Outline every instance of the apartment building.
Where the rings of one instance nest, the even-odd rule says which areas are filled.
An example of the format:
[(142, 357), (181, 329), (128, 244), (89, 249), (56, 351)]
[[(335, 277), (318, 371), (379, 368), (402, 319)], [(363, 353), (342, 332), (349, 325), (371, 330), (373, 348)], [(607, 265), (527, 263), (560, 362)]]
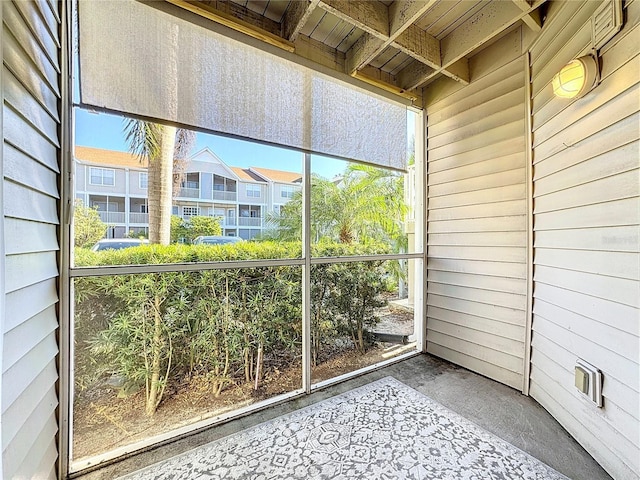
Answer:
[[(251, 239), (267, 229), (268, 212), (279, 212), (281, 207), (288, 202), (301, 187), (301, 173), (254, 167), (245, 168), (229, 166), (207, 147), (190, 157), (179, 191), (174, 194), (173, 214), (187, 220), (196, 215), (220, 217), (224, 235)], [(101, 219), (109, 225), (107, 236), (113, 238), (121, 238), (131, 234), (148, 233), (147, 168), (145, 161), (129, 153), (81, 146), (77, 146), (75, 152), (75, 198), (82, 200), (84, 204), (98, 209)]]

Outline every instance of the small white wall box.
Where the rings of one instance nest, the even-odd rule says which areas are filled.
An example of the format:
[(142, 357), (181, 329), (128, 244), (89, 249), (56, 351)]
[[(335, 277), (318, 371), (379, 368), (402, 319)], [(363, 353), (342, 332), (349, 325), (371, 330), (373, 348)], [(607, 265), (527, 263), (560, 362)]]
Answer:
[(580, 359), (576, 360), (575, 373), (575, 386), (580, 391), (599, 407), (603, 407), (602, 386), (602, 372), (592, 365)]

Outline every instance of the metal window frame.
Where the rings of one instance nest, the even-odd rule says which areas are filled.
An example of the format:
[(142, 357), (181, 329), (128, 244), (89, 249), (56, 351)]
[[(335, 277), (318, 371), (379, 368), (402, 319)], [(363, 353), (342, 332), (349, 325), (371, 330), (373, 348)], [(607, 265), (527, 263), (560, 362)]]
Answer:
[[(139, 173), (138, 171), (138, 180), (139, 188), (142, 189), (148, 189), (148, 172), (144, 172), (140, 171)], [(143, 179), (144, 177), (145, 181), (143, 183)]]
[[(101, 167), (89, 166), (89, 184), (99, 186), (115, 186), (115, 169)], [(111, 171), (113, 175), (112, 174), (113, 184), (108, 184), (104, 183), (105, 175), (103, 174), (107, 171)], [(94, 176), (93, 171), (98, 169), (101, 173), (100, 175), (101, 183), (97, 183), (93, 181)]]
[(260, 185), (248, 184), (246, 184), (246, 194), (247, 198), (261, 198), (262, 189)]
[[(68, 452), (68, 473), (76, 473), (101, 463), (115, 461), (124, 454), (136, 451), (142, 451), (176, 440), (200, 430), (264, 409), (287, 400), (316, 391), (346, 380), (406, 359), (423, 352), (425, 343), (424, 336), (423, 275), (424, 253), (387, 254), (337, 257), (311, 257), (310, 212), (311, 199), (310, 188), (310, 154), (305, 154), (303, 221), (304, 234), (303, 258), (170, 264), (81, 267), (69, 267), (67, 277), (68, 281), (69, 325), (72, 332), (73, 326), (72, 300), (73, 296), (73, 279), (92, 276), (106, 276), (136, 274), (184, 272), (194, 272), (225, 269), (254, 268), (269, 266), (302, 266), (303, 307), (302, 330), (303, 339), (302, 352), (302, 388), (246, 407), (234, 412), (217, 416), (180, 428), (149, 437), (134, 444), (112, 450), (79, 462), (71, 461), (71, 448), (64, 449)], [(417, 333), (416, 349), (393, 358), (317, 383), (312, 383), (310, 355), (311, 351), (310, 300), (311, 269), (312, 265), (378, 261), (411, 260), (416, 260), (416, 299), (414, 317), (414, 323)], [(68, 384), (69, 400), (73, 398), (73, 384), (72, 380), (73, 362), (73, 352), (70, 351), (70, 375)], [(73, 412), (70, 404), (67, 425), (71, 424)], [(70, 447), (73, 433), (70, 427), (67, 436)], [(416, 242), (423, 242), (416, 235)], [(420, 216), (420, 208), (415, 211)]]
[(61, 200), (59, 206), (60, 225), (58, 234), (60, 241), (60, 248), (58, 254), (58, 261), (60, 273), (58, 289), (60, 293), (58, 343), (59, 341), (58, 370), (58, 434), (57, 443), (58, 449), (57, 478), (67, 478), (71, 456), (71, 429), (73, 388), (72, 375), (73, 341), (71, 301), (73, 296), (70, 290), (71, 280), (69, 276), (70, 266), (73, 262), (71, 246), (71, 232), (72, 210), (74, 202), (73, 193), (73, 107), (73, 69), (72, 65), (73, 53), (73, 44), (72, 37), (74, 0), (64, 0), (59, 3), (61, 16), (60, 33), (60, 79), (61, 97), (59, 101), (60, 114), (60, 179), (59, 184)]
[[(63, 87), (62, 105), (61, 192), (61, 237), (60, 263), (61, 267), (60, 286), (61, 298), (59, 406), (59, 477), (63, 478), (99, 464), (115, 461), (123, 455), (147, 450), (179, 439), (199, 431), (255, 412), (406, 359), (426, 351), (426, 293), (425, 289), (426, 273), (426, 183), (425, 140), (426, 119), (421, 110), (412, 109), (416, 115), (415, 161), (416, 167), (416, 253), (334, 257), (311, 257), (310, 215), (311, 195), (311, 155), (304, 151), (303, 182), (303, 249), (302, 258), (201, 263), (86, 267), (73, 267), (71, 232), (73, 196), (73, 123), (74, 119), (72, 96), (73, 89), (72, 48), (71, 36), (74, 0), (63, 2), (64, 16), (62, 23), (63, 42), (61, 83)], [(216, 269), (231, 269), (279, 266), (301, 266), (303, 274), (302, 361), (301, 388), (225, 414), (212, 417), (194, 424), (160, 434), (121, 448), (106, 452), (81, 462), (72, 462), (73, 376), (73, 279), (79, 277), (174, 272), (195, 272)], [(361, 369), (312, 385), (311, 373), (310, 296), (311, 265), (369, 261), (416, 260), (414, 325), (417, 333), (415, 350)], [(261, 193), (261, 186), (256, 186)]]
[(282, 185), (280, 188), (280, 197), (289, 199), (293, 198), (293, 196), (295, 192), (295, 187), (290, 185)]

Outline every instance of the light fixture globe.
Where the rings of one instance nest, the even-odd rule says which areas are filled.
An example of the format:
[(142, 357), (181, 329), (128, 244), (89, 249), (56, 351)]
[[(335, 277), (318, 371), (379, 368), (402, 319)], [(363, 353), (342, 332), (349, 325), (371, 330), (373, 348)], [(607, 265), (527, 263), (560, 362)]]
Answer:
[(573, 60), (566, 65), (553, 77), (552, 84), (554, 95), (563, 98), (579, 98), (583, 96), (595, 87), (599, 80), (599, 69), (598, 62), (595, 56), (588, 55)]

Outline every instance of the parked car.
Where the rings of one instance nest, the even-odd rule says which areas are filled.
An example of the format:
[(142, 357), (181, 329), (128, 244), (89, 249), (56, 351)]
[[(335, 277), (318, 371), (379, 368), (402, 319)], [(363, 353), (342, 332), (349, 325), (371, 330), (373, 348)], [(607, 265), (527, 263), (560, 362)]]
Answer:
[(150, 243), (146, 239), (144, 240), (132, 238), (121, 238), (119, 239), (103, 239), (97, 242), (91, 249), (93, 251), (98, 251), (110, 249), (114, 249), (115, 250), (127, 248), (134, 247)]
[(242, 238), (234, 236), (199, 236), (194, 239), (193, 244), (197, 245), (201, 244), (205, 244), (214, 245), (236, 243), (244, 241)]

